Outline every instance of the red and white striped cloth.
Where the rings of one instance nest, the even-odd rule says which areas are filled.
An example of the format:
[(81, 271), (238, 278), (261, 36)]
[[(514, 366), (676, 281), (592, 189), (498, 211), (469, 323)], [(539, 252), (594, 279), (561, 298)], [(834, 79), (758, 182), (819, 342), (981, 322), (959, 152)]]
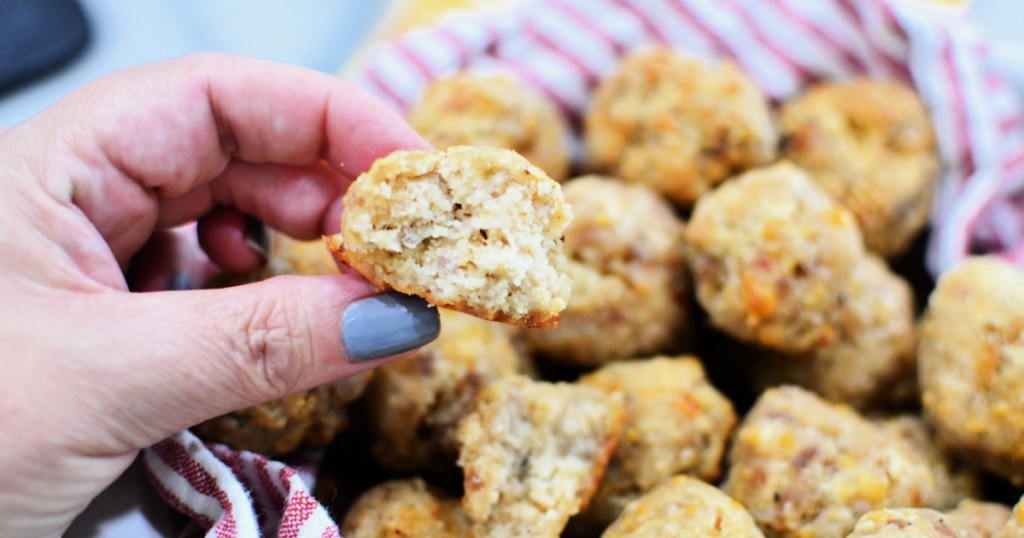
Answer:
[(231, 450), (221, 445), (205, 444), (191, 433), (185, 430), (149, 448), (143, 454), (144, 468), (156, 490), (169, 505), (190, 518), (193, 523), (182, 536), (205, 536), (209, 538), (245, 538), (263, 536), (276, 536), (280, 538), (340, 538), (339, 530), (325, 508), (311, 496), (307, 484), (312, 475), (304, 477), (295, 469), (252, 452)]
[[(403, 112), (429, 82), (462, 69), (509, 71), (552, 98), (571, 119), (584, 112), (592, 86), (616, 67), (618, 60), (634, 46), (664, 42), (689, 53), (733, 59), (773, 100), (788, 98), (815, 81), (866, 75), (912, 82), (926, 102), (936, 130), (943, 167), (935, 207), (928, 266), (937, 274), (970, 253), (991, 252), (1024, 264), (1024, 107), (1016, 84), (1024, 84), (1024, 60), (1018, 63), (1020, 73), (1006, 69), (1014, 64), (993, 54), (993, 46), (964, 22), (947, 19), (899, 0), (536, 0), (505, 11), (451, 17), (440, 24), (374, 48), (357, 77), (357, 82)], [(186, 431), (145, 451), (144, 461), (152, 482), (169, 504), (192, 519), (198, 535), (225, 538), (275, 535), (283, 538), (338, 537), (338, 529), (295, 470), (252, 453), (205, 445)]]
[(903, 0), (538, 0), (498, 13), (457, 16), (371, 51), (356, 81), (400, 111), (404, 111), (430, 82), (462, 69), (511, 72), (552, 98), (573, 119), (585, 110), (593, 84), (611, 72), (625, 53), (640, 44), (665, 43), (692, 54), (733, 59), (772, 99), (786, 99), (815, 81), (845, 79), (860, 75), (896, 79), (913, 84), (928, 106), (937, 134), (943, 169), (936, 199), (927, 265), (938, 274), (970, 253), (992, 252), (1024, 265), (1024, 108), (1019, 90), (1010, 84), (1022, 80), (1024, 56), (1016, 67), (1020, 72), (1007, 72), (1010, 62), (995, 61), (992, 45), (966, 22)]

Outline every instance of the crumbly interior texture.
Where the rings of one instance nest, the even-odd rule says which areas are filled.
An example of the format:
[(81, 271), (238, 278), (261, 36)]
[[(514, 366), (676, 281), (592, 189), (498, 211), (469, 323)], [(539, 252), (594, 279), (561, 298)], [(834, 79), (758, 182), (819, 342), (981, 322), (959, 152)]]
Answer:
[(361, 175), (346, 192), (341, 222), (343, 251), (338, 254), (348, 264), (380, 288), (389, 287), (405, 293), (422, 296), (434, 304), (469, 313), (485, 319), (541, 328), (555, 326), (570, 297), (572, 283), (564, 272), (565, 260), (561, 238), (573, 215), (557, 183), (513, 151), (495, 148), (453, 147), (443, 151), (399, 151), (376, 161), (369, 171)]
[(848, 403), (862, 409), (903, 404), (917, 396), (914, 386), (916, 334), (914, 320), (914, 304), (912, 292), (906, 281), (888, 269), (884, 261), (870, 254), (861, 259), (855, 266), (846, 285), (835, 318), (836, 338), (832, 343), (796, 357), (769, 351), (761, 351), (750, 366), (756, 387), (761, 389), (782, 384), (795, 384), (810, 389), (829, 400)]
[(835, 343), (839, 333), (837, 316), (851, 272), (864, 255), (862, 240), (853, 216), (815, 187), (804, 172), (787, 162), (745, 173), (703, 197), (696, 206), (687, 229), (690, 265), (696, 284), (697, 297), (715, 326), (738, 339), (787, 353), (804, 353)]
[(559, 182), (568, 178), (570, 163), (568, 143), (570, 135), (565, 121), (555, 106), (546, 98), (508, 75), (488, 75), (463, 72), (432, 83), (407, 113), (407, 118), (411, 126), (437, 149), (444, 149), (455, 146), (488, 146), (514, 150)]
[(922, 508), (875, 509), (859, 519), (854, 530), (847, 538), (977, 538), (977, 536), (963, 529), (957, 527), (950, 517), (932, 509)]
[(455, 438), (455, 431), (459, 421), (473, 409), (478, 394), (493, 381), (508, 376), (531, 372), (529, 361), (518, 349), (509, 326), (483, 320), (464, 314), (441, 309), (441, 335), (413, 355), (378, 368), (364, 398), (365, 424), (372, 437), (371, 452), (377, 462), (386, 468), (397, 471), (421, 471), (454, 469), (458, 455), (458, 444)]
[(808, 170), (821, 188), (855, 215), (862, 229), (867, 247), (885, 257), (892, 257), (902, 253), (927, 224), (938, 167), (935, 139), (926, 110), (912, 89), (900, 83), (859, 79), (847, 82), (815, 85), (805, 94), (783, 105), (780, 115), (783, 143), (783, 156)]
[(922, 323), (919, 350), (919, 377), (925, 414), (936, 428), (942, 441), (966, 458), (1020, 485), (1024, 483), (1024, 379), (1024, 272), (996, 258), (972, 258), (942, 275), (931, 297)]
[(537, 382), (518, 376), (497, 381), (480, 394), (477, 407), (459, 426), (458, 435), (461, 446), (459, 464), (464, 470), (465, 493), (462, 504), (473, 523), (474, 536), (486, 537), (529, 536), (542, 537), (558, 537), (569, 518), (584, 507), (596, 488), (620, 433), (623, 417), (623, 403), (621, 394), (611, 395), (597, 388), (574, 384)]
[(445, 497), (429, 488), (422, 480), (418, 479), (398, 480), (383, 483), (362, 494), (347, 512), (341, 527), (341, 534), (347, 538), (461, 538), (469, 536), (470, 523), (464, 512), (458, 499)]
[(602, 538), (653, 538), (680, 537), (763, 538), (763, 534), (743, 506), (713, 486), (688, 476), (678, 476), (647, 493), (627, 506), (620, 517), (602, 534)]
[(990, 538), (1006, 526), (1011, 517), (1011, 511), (1008, 506), (997, 503), (976, 501), (972, 499), (965, 499), (956, 508), (948, 513), (950, 525), (963, 530), (978, 538)]
[(936, 480), (929, 466), (907, 442), (871, 423), (847, 406), (831, 404), (800, 388), (788, 386), (765, 391), (742, 422), (734, 437), (729, 456), (730, 467), (723, 489), (747, 508), (767, 537), (844, 536), (852, 530), (858, 518), (871, 510), (887, 507), (929, 507), (937, 501)]
[(731, 63), (713, 64), (699, 58), (684, 56), (668, 48), (653, 48), (636, 52), (626, 57), (616, 71), (596, 87), (591, 106), (585, 118), (585, 141), (589, 166), (633, 182), (648, 184), (680, 205), (689, 206), (700, 196), (730, 176), (773, 160), (776, 152), (777, 134), (771, 119), (766, 97)]
[(565, 250), (568, 261), (567, 271), (572, 281), (572, 296), (557, 329), (527, 331), (525, 335), (533, 350), (553, 361), (593, 367), (617, 359), (648, 356), (676, 348), (688, 339), (687, 272), (685, 261), (684, 225), (668, 202), (646, 186), (629, 184), (613, 178), (588, 176), (569, 181), (563, 188), (565, 199), (573, 208), (574, 218), (565, 233)]
[(710, 482), (718, 480), (726, 441), (737, 419), (732, 404), (708, 382), (701, 364), (696, 358), (685, 356), (676, 358), (656, 357), (651, 359), (613, 363), (581, 378), (580, 383), (597, 387), (610, 393), (621, 392), (625, 397), (625, 420), (618, 444), (597, 492), (586, 512), (593, 526), (602, 528), (617, 517), (624, 499), (633, 500), (671, 476), (685, 474)]

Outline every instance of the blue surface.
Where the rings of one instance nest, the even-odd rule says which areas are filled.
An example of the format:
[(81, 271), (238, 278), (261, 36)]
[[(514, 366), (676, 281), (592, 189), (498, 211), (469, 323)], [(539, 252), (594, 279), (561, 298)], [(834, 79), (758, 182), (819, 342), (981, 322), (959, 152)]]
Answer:
[(202, 51), (223, 51), (295, 64), (335, 74), (372, 29), (390, 2), (386, 0), (299, 0), (288, 2), (265, 0), (80, 0), (93, 31), (92, 40), (83, 54), (55, 73), (0, 96), (0, 128), (14, 125), (36, 114), (78, 86), (105, 74), (136, 65)]

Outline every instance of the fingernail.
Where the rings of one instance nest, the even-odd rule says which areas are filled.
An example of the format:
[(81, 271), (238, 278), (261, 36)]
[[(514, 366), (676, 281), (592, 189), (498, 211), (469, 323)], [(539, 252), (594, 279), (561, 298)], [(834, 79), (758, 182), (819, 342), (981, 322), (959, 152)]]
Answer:
[(245, 236), (246, 244), (257, 254), (264, 260), (268, 258), (270, 246), (269, 243), (269, 235), (263, 223), (259, 220), (251, 216), (246, 216), (245, 221)]
[(178, 271), (172, 275), (168, 282), (167, 290), (180, 291), (193, 289), (191, 278), (186, 272)]
[(434, 340), (439, 335), (440, 325), (438, 311), (423, 299), (395, 292), (388, 292), (359, 300), (350, 304), (343, 314), (341, 325), (341, 336), (349, 362), (361, 362), (397, 354), (420, 347)]

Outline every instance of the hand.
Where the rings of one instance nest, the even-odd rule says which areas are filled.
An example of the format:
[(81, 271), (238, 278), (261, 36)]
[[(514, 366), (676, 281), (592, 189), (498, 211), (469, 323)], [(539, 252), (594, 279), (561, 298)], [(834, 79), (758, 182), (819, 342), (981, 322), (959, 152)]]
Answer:
[[(199, 219), (210, 258), (239, 269), (255, 264), (259, 258), (246, 248), (238, 214), (250, 215), (295, 238), (312, 239), (337, 230), (341, 196), (349, 182), (379, 157), (398, 149), (422, 149), (427, 144), (378, 101), (336, 78), (298, 68), (226, 56), (202, 55), (136, 69), (102, 79), (76, 92), (31, 121), (0, 133), (0, 269), (0, 536), (59, 535), (90, 500), (122, 473), (141, 449), (177, 431), (220, 414), (326, 383), (380, 363), (379, 356), (411, 349), (437, 336), (437, 313), (420, 301), (373, 297), (370, 284), (354, 276), (284, 277), (223, 290), (129, 293), (123, 269), (155, 232)], [(376, 337), (386, 332), (390, 346), (382, 346)], [(361, 316), (342, 316), (348, 308), (359, 309)]]

